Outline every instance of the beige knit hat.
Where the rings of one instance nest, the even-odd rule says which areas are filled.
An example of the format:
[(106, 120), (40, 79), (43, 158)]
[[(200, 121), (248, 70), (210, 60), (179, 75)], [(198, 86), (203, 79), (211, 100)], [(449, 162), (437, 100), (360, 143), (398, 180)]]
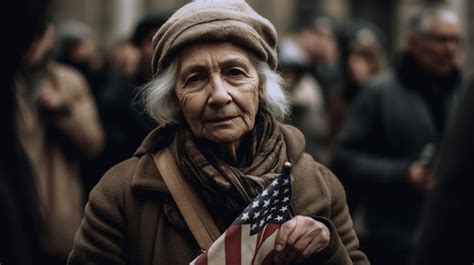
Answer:
[(252, 52), (260, 59), (268, 63), (271, 68), (275, 69), (277, 65), (277, 55), (276, 50), (277, 38), (277, 34), (275, 29), (271, 22), (258, 14), (243, 0), (196, 0), (189, 3), (176, 11), (158, 31), (153, 38), (153, 42), (154, 52), (152, 62), (153, 75), (161, 73), (168, 65), (179, 49), (188, 44), (203, 42), (220, 41), (231, 42), (237, 45), (243, 46)]

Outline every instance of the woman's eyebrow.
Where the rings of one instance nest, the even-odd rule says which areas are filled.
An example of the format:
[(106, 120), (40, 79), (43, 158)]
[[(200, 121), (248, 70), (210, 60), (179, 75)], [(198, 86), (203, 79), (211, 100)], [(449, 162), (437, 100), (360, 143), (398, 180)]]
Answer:
[(234, 66), (238, 66), (242, 67), (247, 68), (250, 62), (247, 60), (242, 59), (244, 58), (230, 58), (219, 63), (220, 68), (224, 68)]

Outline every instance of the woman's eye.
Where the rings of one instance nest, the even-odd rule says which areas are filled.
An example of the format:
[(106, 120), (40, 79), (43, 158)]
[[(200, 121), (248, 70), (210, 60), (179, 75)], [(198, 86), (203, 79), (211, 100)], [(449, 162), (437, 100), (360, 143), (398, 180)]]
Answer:
[(231, 68), (226, 71), (226, 74), (229, 76), (240, 76), (244, 74), (245, 73), (241, 70), (237, 68)]
[(186, 84), (190, 84), (199, 82), (205, 80), (205, 76), (201, 74), (195, 74), (191, 76), (186, 79)]

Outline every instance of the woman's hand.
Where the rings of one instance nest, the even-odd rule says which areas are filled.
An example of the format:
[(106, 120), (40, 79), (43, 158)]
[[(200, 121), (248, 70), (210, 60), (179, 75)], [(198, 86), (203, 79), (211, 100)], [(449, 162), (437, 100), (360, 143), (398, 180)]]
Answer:
[(296, 216), (281, 225), (280, 230), (276, 238), (275, 247), (274, 264), (289, 264), (294, 261), (298, 262), (302, 262), (313, 254), (326, 248), (330, 241), (330, 231), (326, 225), (309, 217), (301, 216)]

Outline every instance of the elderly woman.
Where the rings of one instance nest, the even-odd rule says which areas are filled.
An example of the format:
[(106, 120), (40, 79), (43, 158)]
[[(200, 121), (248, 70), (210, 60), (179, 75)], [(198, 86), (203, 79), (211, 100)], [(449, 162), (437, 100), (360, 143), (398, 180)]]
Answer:
[(283, 168), (284, 162), (291, 161), (293, 165), (292, 206), (295, 215), (281, 226), (275, 241), (274, 264), (369, 264), (367, 258), (358, 248), (358, 242), (346, 204), (344, 190), (335, 176), (326, 168), (304, 153), (304, 138), (297, 129), (279, 122), (288, 112), (287, 102), (279, 84), (279, 76), (273, 71), (276, 67), (276, 31), (270, 22), (256, 13), (243, 1), (216, 1), (193, 1), (180, 9), (161, 27), (153, 39), (154, 53), (153, 65), (154, 79), (145, 88), (144, 98), (148, 114), (162, 125), (149, 134), (132, 158), (119, 164), (108, 171), (91, 193), (82, 224), (76, 236), (74, 248), (69, 259), (69, 264), (189, 264), (200, 252), (200, 248), (173, 199), (160, 171), (155, 165), (153, 156), (164, 149), (169, 149), (182, 174), (203, 202), (221, 233), (225, 230), (255, 196), (261, 192)]

